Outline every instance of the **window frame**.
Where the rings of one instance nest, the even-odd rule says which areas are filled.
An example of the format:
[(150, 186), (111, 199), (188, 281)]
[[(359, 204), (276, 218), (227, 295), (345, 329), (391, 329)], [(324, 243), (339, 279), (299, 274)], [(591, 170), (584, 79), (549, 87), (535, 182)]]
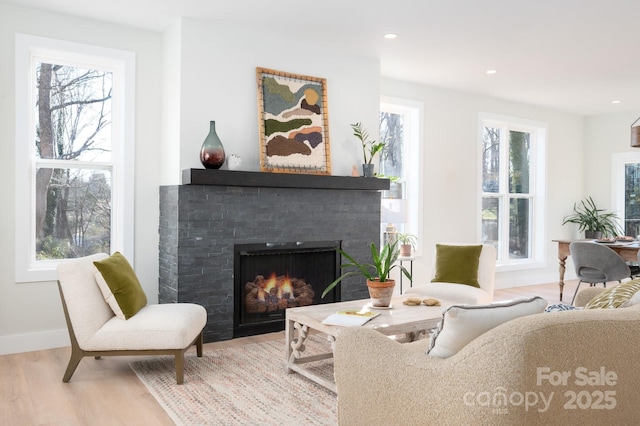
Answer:
[[(111, 211), (111, 251), (121, 251), (133, 262), (134, 248), (134, 179), (135, 103), (135, 54), (131, 52), (23, 34), (16, 34), (15, 45), (15, 210), (16, 217), (15, 236), (15, 282), (53, 281), (57, 279), (56, 268), (65, 259), (53, 260), (35, 260), (35, 179), (37, 166), (70, 168), (99, 169), (109, 168), (112, 172), (111, 179), (112, 204)], [(100, 162), (73, 161), (35, 158), (35, 124), (32, 111), (35, 99), (34, 66), (39, 62), (44, 62), (89, 68), (108, 70), (113, 73), (112, 121), (112, 157), (110, 163)]]
[[(482, 200), (486, 197), (495, 197), (499, 199), (500, 211), (509, 214), (509, 201), (513, 199), (524, 198), (532, 200), (529, 207), (530, 255), (527, 259), (510, 259), (508, 241), (509, 220), (504, 220), (499, 224), (500, 230), (500, 239), (498, 249), (498, 259), (496, 263), (496, 272), (503, 272), (546, 267), (546, 246), (545, 242), (546, 228), (546, 150), (548, 127), (547, 123), (513, 117), (486, 113), (479, 113), (478, 120), (478, 184), (477, 217), (478, 241), (483, 241), (482, 228)], [(484, 193), (483, 188), (483, 135), (485, 127), (498, 127), (513, 131), (526, 132), (531, 134), (530, 163), (530, 187), (528, 195), (509, 194), (508, 183), (508, 148), (501, 144), (500, 157), (500, 190), (496, 193)]]
[[(413, 234), (417, 239), (416, 250), (411, 254), (414, 258), (422, 255), (422, 245), (421, 245), (423, 229), (423, 193), (422, 189), (423, 175), (423, 157), (424, 113), (424, 102), (388, 96), (380, 96), (380, 111), (402, 114), (409, 123), (408, 138), (406, 134), (404, 139), (408, 139), (408, 144), (403, 151), (403, 164), (405, 164), (404, 179), (401, 179), (404, 186), (404, 198), (406, 202), (407, 218), (404, 228), (398, 232)], [(381, 232), (386, 227), (386, 223), (381, 223)]]
[(626, 217), (625, 194), (626, 189), (625, 182), (626, 178), (625, 173), (625, 166), (628, 164), (640, 164), (640, 152), (625, 152), (623, 153), (612, 153), (611, 172), (612, 183), (611, 202), (612, 209), (610, 210), (617, 213), (618, 218), (617, 222), (623, 231), (627, 229), (625, 227)]

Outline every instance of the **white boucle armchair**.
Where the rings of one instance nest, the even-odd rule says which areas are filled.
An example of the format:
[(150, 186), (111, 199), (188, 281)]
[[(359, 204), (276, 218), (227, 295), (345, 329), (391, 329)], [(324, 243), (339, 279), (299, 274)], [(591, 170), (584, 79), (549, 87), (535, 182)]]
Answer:
[(182, 303), (146, 305), (131, 318), (124, 320), (117, 317), (104, 299), (95, 278), (96, 268), (93, 262), (108, 258), (107, 254), (97, 254), (64, 262), (57, 267), (59, 289), (70, 337), (72, 351), (68, 366), (63, 377), (63, 382), (69, 381), (83, 357), (92, 355), (97, 359), (103, 356), (126, 355), (174, 355), (176, 367), (176, 382), (182, 385), (184, 378), (184, 353), (195, 343), (198, 357), (202, 357), (203, 329), (207, 320), (206, 308), (196, 304)]
[[(431, 297), (445, 300), (457, 303), (464, 303), (476, 305), (492, 303), (493, 299), (495, 278), (496, 257), (497, 255), (496, 249), (493, 245), (487, 244), (482, 244), (482, 248), (479, 259), (477, 281), (478, 279), (479, 288), (468, 285), (445, 282), (431, 282), (414, 284), (403, 293), (410, 296), (425, 297)], [(436, 255), (434, 252), (432, 270), (432, 279), (436, 271)], [(462, 246), (474, 245), (473, 244), (453, 243), (442, 243), (447, 245)]]

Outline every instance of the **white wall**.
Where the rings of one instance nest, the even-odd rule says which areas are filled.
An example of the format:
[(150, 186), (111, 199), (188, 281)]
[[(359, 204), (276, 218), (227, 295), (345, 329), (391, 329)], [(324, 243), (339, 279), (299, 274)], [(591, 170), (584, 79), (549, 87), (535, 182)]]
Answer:
[(161, 112), (160, 91), (162, 64), (162, 36), (158, 33), (138, 30), (67, 16), (15, 7), (0, 3), (0, 55), (2, 62), (0, 69), (0, 142), (3, 153), (0, 157), (0, 194), (3, 204), (0, 214), (0, 354), (66, 345), (68, 338), (56, 282), (14, 283), (14, 161), (15, 156), (14, 69), (14, 42), (16, 32), (136, 52), (137, 70), (136, 74), (135, 185), (135, 267), (150, 301), (157, 301), (158, 283), (158, 178)]
[[(258, 117), (256, 67), (260, 67), (325, 78), (327, 85), (332, 175), (350, 175), (353, 163), (359, 164), (359, 146), (351, 135), (350, 124), (361, 120), (373, 135), (377, 134), (379, 106), (379, 62), (375, 59), (358, 57), (323, 46), (307, 46), (301, 39), (286, 40), (278, 36), (267, 36), (259, 29), (183, 19), (181, 36), (180, 103), (180, 169), (201, 168), (199, 150), (209, 130), (209, 120), (216, 120), (216, 130), (228, 154), (238, 154), (242, 159), (242, 170), (257, 171), (259, 167)], [(167, 123), (176, 117), (167, 117)]]
[[(386, 79), (382, 79), (381, 91), (383, 95), (416, 100), (424, 103), (424, 162), (423, 201), (424, 233), (421, 237), (421, 245), (424, 249), (424, 256), (414, 262), (414, 282), (425, 282), (431, 275), (432, 257), (436, 242), (477, 242), (478, 229), (478, 168), (480, 164), (478, 145), (478, 114), (483, 112), (548, 123), (547, 158), (547, 204), (546, 267), (522, 271), (497, 273), (495, 287), (500, 288), (554, 282), (558, 280), (557, 248), (551, 239), (570, 237), (571, 228), (561, 226), (563, 217), (570, 212), (574, 200), (581, 199), (583, 192), (583, 177), (582, 154), (584, 150), (584, 118), (580, 116), (537, 107), (442, 89)], [(568, 269), (567, 278), (572, 275)]]
[(613, 208), (611, 192), (612, 185), (611, 180), (611, 160), (612, 154), (630, 152), (639, 153), (640, 149), (630, 147), (631, 132), (630, 126), (639, 116), (640, 112), (622, 112), (591, 117), (586, 121), (585, 134), (586, 147), (584, 156), (585, 172), (584, 178), (585, 186), (585, 196), (592, 196), (598, 207), (609, 210)]
[(160, 185), (180, 183), (180, 125), (181, 73), (181, 21), (177, 21), (163, 34), (163, 40), (162, 95), (163, 118), (162, 123), (162, 141), (160, 145), (161, 156), (160, 173)]

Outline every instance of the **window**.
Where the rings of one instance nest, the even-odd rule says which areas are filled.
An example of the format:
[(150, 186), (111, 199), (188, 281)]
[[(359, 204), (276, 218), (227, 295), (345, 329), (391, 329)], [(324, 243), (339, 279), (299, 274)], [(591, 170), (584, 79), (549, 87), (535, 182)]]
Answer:
[(481, 156), (481, 208), (480, 217), (481, 241), (496, 246), (498, 254), (498, 266), (503, 270), (537, 266), (544, 261), (544, 152), (546, 125), (518, 119), (481, 114), (480, 120)]
[(416, 235), (419, 244), (421, 233), (421, 216), (422, 194), (420, 190), (420, 185), (422, 181), (421, 167), (422, 155), (421, 148), (423, 107), (422, 103), (403, 99), (383, 97), (381, 101), (380, 111), (380, 140), (386, 142), (386, 146), (380, 155), (378, 169), (379, 173), (393, 179), (390, 191), (385, 191), (382, 196), (382, 214), (381, 233), (389, 222), (394, 224), (398, 232)]
[(616, 212), (621, 222), (624, 235), (631, 236), (636, 238), (640, 236), (640, 153), (628, 153), (612, 154), (612, 176), (613, 190), (612, 211)]
[(132, 257), (133, 183), (133, 96), (134, 57), (132, 53), (24, 35), (16, 35), (16, 282), (50, 280), (55, 279), (55, 268), (61, 260), (80, 257), (99, 252), (123, 251)]

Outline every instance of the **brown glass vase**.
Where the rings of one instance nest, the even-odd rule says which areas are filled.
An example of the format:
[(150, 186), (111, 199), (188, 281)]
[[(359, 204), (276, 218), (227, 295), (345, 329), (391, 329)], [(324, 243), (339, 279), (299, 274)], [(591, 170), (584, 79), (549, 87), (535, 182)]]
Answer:
[(200, 153), (200, 160), (204, 167), (208, 169), (219, 169), (225, 163), (225, 152), (221, 141), (216, 132), (215, 121), (210, 121), (210, 130), (202, 145)]

